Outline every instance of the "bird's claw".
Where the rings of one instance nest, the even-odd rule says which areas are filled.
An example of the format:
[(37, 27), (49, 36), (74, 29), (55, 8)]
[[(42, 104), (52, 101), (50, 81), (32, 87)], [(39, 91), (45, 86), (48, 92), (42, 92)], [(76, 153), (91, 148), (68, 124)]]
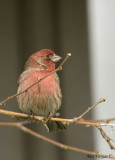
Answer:
[(50, 112), (47, 117), (44, 117), (44, 119), (42, 121), (43, 124), (46, 128), (49, 133), (49, 127), (48, 129), (47, 123), (53, 115), (54, 114)]

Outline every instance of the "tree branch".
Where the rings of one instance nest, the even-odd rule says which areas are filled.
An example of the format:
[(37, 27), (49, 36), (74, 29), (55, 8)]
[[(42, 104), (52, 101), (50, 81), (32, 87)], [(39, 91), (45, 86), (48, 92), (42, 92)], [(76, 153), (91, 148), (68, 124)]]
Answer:
[[(3, 110), (4, 109), (0, 109), (0, 113), (6, 115), (11, 116), (11, 118), (25, 118), (23, 119), (28, 120), (28, 118), (34, 121), (36, 120), (37, 121), (43, 121), (44, 119), (45, 118), (41, 116), (29, 115), (28, 117), (28, 114), (15, 112)], [(83, 124), (83, 125), (98, 126), (102, 126), (98, 123), (89, 122), (86, 120), (79, 120), (75, 121), (74, 119), (68, 119), (60, 118), (56, 118), (52, 117), (51, 119), (50, 117), (50, 120), (55, 121), (59, 121), (64, 122), (68, 125), (72, 123)]]
[(110, 119), (105, 119), (93, 120), (87, 120), (90, 122), (98, 122), (96, 123), (100, 122), (99, 123), (103, 122), (104, 123), (108, 123), (112, 121), (115, 121), (115, 118), (108, 118)]
[(107, 135), (101, 127), (97, 127), (100, 132), (102, 136), (106, 141), (106, 142), (109, 144), (110, 148), (115, 150), (115, 145), (114, 147), (112, 143), (111, 142), (111, 141), (115, 142), (114, 140), (113, 140), (108, 136)]
[[(82, 124), (86, 125), (95, 126), (99, 126), (97, 127), (101, 126), (99, 123), (91, 122), (83, 119), (83, 116), (87, 114), (85, 113), (87, 113), (97, 105), (102, 102), (105, 102), (105, 98), (104, 98), (100, 100), (96, 103), (96, 104), (90, 107), (78, 117), (71, 119), (55, 118), (54, 117), (50, 118), (52, 121), (58, 121), (65, 122), (66, 125), (68, 125), (72, 123)], [(8, 115), (14, 118), (14, 117), (17, 118), (23, 118), (27, 120), (28, 118), (28, 114), (23, 113), (19, 113), (10, 111), (5, 111), (7, 110), (0, 109), (0, 113), (3, 114)], [(45, 118), (41, 116), (29, 115), (29, 119), (30, 117), (33, 121), (33, 119), (37, 121), (43, 121), (44, 119)]]
[[(39, 134), (24, 126), (23, 123), (19, 122), (20, 123), (10, 123), (2, 122), (1, 121), (0, 126), (9, 126), (16, 127), (18, 128), (24, 132), (29, 134), (37, 138), (49, 143), (54, 145), (65, 150), (69, 150), (73, 151), (78, 152), (89, 155), (93, 155), (103, 157), (114, 159), (115, 159), (115, 157), (110, 157), (109, 155), (105, 155), (98, 152), (93, 152), (86, 150), (75, 147), (74, 147), (67, 145), (61, 143), (51, 139)], [(26, 122), (25, 123), (26, 125)]]

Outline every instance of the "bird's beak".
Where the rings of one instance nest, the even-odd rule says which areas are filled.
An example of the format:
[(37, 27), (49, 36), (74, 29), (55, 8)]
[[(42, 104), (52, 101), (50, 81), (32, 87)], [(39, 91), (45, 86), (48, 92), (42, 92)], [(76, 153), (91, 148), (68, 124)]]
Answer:
[(61, 60), (61, 57), (55, 54), (55, 55), (52, 56), (51, 59), (54, 63), (59, 62), (57, 61)]

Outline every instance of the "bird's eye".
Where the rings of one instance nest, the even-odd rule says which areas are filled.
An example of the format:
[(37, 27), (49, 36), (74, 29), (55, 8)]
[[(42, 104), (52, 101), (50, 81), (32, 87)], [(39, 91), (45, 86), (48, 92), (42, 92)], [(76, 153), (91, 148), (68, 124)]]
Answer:
[(52, 57), (48, 54), (44, 57), (46, 57), (46, 59), (50, 59)]

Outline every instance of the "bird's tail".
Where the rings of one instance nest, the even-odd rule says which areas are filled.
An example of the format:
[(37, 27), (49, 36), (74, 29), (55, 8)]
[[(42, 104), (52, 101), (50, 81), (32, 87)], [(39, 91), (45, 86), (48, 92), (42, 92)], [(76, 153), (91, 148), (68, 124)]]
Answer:
[(58, 121), (54, 121), (48, 120), (46, 124), (49, 130), (49, 132), (55, 132), (63, 130), (67, 129), (66, 128), (66, 127), (63, 123)]

